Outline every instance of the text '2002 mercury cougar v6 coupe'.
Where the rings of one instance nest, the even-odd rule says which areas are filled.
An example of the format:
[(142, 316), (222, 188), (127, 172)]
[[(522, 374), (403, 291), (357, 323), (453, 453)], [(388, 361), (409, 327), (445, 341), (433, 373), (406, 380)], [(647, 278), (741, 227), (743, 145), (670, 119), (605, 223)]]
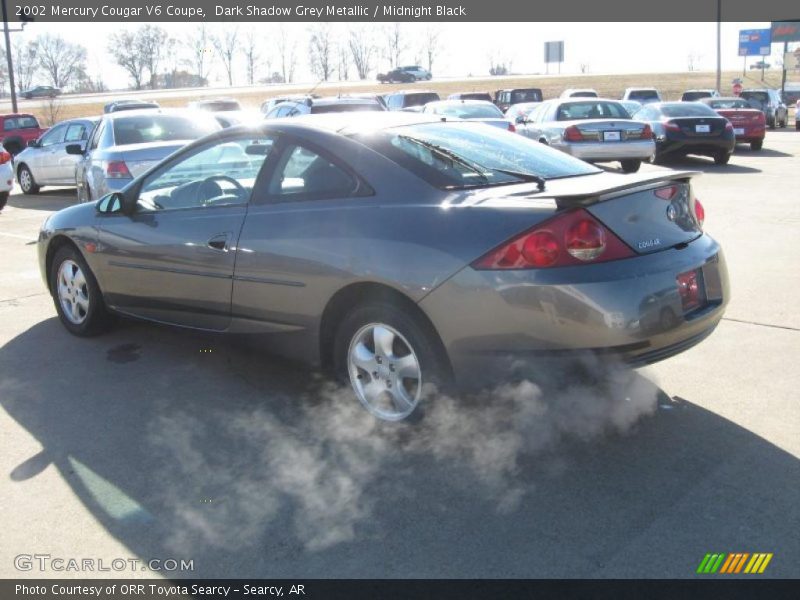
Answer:
[(714, 330), (728, 301), (727, 273), (721, 247), (702, 230), (704, 214), (686, 172), (624, 175), (609, 173), (531, 140), (486, 125), (415, 114), (366, 113), (310, 116), (227, 129), (196, 141), (136, 178), (122, 191), (54, 213), (44, 224), (38, 241), (41, 269), (63, 325), (77, 336), (102, 332), (111, 313), (204, 330), (264, 335), (282, 355), (331, 367), (350, 383), (357, 398), (377, 418), (396, 421), (421, 412), (427, 391), (441, 383), (474, 384), (476, 377), (496, 373), (512, 377), (507, 365), (536, 365), (540, 359), (581, 351), (611, 355), (634, 366), (656, 361), (690, 348)]

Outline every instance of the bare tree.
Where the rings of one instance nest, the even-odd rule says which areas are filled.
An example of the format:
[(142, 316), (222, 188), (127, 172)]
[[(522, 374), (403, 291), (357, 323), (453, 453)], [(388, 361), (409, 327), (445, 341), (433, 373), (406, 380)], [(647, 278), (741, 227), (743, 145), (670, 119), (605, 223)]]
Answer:
[(698, 70), (698, 64), (703, 55), (700, 54), (693, 51), (688, 54), (687, 59), (687, 67), (688, 71), (692, 72)]
[(222, 62), (227, 74), (229, 86), (233, 86), (233, 62), (239, 47), (238, 26), (226, 26), (224, 30), (221, 34), (212, 36), (212, 42), (215, 49)]
[(261, 59), (258, 42), (260, 36), (254, 28), (249, 28), (244, 37), (244, 44), (242, 48), (246, 63), (247, 75), (247, 82), (251, 85), (256, 82), (256, 67)]
[(210, 35), (205, 24), (200, 24), (193, 32), (184, 43), (191, 55), (190, 62), (194, 71), (202, 85), (208, 80), (211, 64), (213, 60), (213, 56), (214, 50)]
[(146, 64), (144, 58), (139, 52), (137, 35), (129, 31), (121, 30), (109, 35), (108, 50), (116, 63), (126, 71), (133, 81), (134, 87), (137, 90), (142, 89)]
[(361, 27), (351, 29), (348, 42), (354, 65), (360, 80), (366, 79), (372, 68), (373, 59), (376, 52), (376, 47), (374, 39), (368, 26), (359, 26)]
[(339, 81), (345, 81), (349, 79), (350, 56), (348, 47), (346, 43), (342, 42), (337, 44), (337, 68)]
[(296, 66), (297, 59), (296, 52), (296, 41), (285, 27), (281, 26), (278, 31), (278, 34), (276, 38), (277, 48), (280, 64), (281, 74), (285, 83), (291, 83), (294, 78), (294, 73)]
[(49, 97), (43, 101), (40, 107), (40, 111), (44, 114), (46, 126), (51, 127), (56, 123), (61, 120), (61, 115), (63, 108), (63, 103), (61, 99), (57, 97)]
[(309, 50), (309, 60), (312, 73), (319, 79), (327, 82), (334, 69), (334, 44), (330, 23), (321, 23), (310, 29)]
[(384, 28), (385, 45), (383, 50), (384, 56), (390, 63), (390, 67), (395, 68), (399, 66), (401, 57), (406, 50), (408, 46), (402, 29), (400, 23), (394, 23)]
[(46, 33), (35, 38), (39, 48), (39, 64), (55, 87), (64, 88), (84, 70), (88, 51), (82, 46), (66, 41), (62, 36)]
[(432, 73), (433, 70), (433, 65), (440, 49), (440, 40), (441, 30), (434, 26), (430, 26), (425, 31), (423, 41), (423, 48), (425, 56), (427, 60), (427, 70)]
[(142, 61), (149, 74), (150, 84), (151, 89), (157, 88), (159, 66), (164, 58), (169, 46), (169, 37), (167, 32), (163, 28), (148, 24), (139, 28), (136, 33), (136, 45)]
[(34, 40), (24, 44), (20, 43), (14, 47), (13, 59), (14, 63), (16, 83), (19, 91), (23, 91), (32, 87), (34, 79), (40, 68), (39, 61), (39, 50), (38, 43)]

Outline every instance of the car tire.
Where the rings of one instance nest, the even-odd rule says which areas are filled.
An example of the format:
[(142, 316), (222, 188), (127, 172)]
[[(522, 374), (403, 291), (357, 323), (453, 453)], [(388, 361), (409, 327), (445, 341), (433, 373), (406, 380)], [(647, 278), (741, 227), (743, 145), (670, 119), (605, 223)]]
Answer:
[(795, 127), (796, 125), (796, 131), (800, 131), (800, 121), (796, 121)]
[(715, 154), (713, 158), (716, 165), (726, 165), (730, 161), (731, 153), (726, 151), (722, 151)]
[(624, 173), (634, 173), (639, 171), (642, 161), (637, 159), (628, 159), (620, 161), (622, 169)]
[(29, 168), (24, 163), (18, 167), (17, 178), (23, 193), (27, 195), (36, 195), (40, 190), (40, 186), (36, 184), (35, 180)]
[[(404, 421), (416, 422), (423, 417), (425, 404), (436, 390), (447, 390), (450, 383), (444, 349), (435, 333), (413, 316), (396, 305), (385, 302), (375, 302), (356, 306), (343, 319), (336, 333), (333, 349), (333, 361), (337, 376), (343, 381), (349, 383), (356, 397), (365, 409), (378, 419), (391, 422)], [(409, 376), (401, 378), (399, 369), (405, 370)]]
[(763, 145), (763, 140), (756, 140), (758, 141), (754, 141), (750, 142), (750, 147), (752, 151), (758, 151), (762, 149)]
[(105, 331), (110, 325), (111, 317), (105, 305), (101, 291), (94, 276), (83, 257), (74, 245), (64, 245), (57, 250), (51, 265), (49, 276), (50, 289), (59, 318), (66, 329), (74, 335), (81, 337), (95, 336)]
[(6, 206), (8, 199), (9, 196), (9, 192), (0, 192), (0, 211)]

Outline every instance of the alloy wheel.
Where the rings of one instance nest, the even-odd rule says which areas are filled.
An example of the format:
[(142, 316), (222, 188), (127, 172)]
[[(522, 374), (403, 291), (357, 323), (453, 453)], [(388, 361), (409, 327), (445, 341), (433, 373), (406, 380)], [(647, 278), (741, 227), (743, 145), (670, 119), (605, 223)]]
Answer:
[(370, 323), (360, 328), (352, 338), (348, 351), (347, 363), (350, 380), (355, 392), (363, 406), (372, 414), (378, 418), (389, 421), (399, 421), (409, 416), (418, 405), (422, 392), (422, 375), (419, 360), (416, 353), (406, 338), (394, 328), (383, 323)]
[(65, 317), (72, 323), (80, 326), (88, 316), (90, 301), (87, 282), (82, 270), (77, 263), (71, 260), (64, 260), (59, 268), (57, 280), (57, 291), (59, 302)]

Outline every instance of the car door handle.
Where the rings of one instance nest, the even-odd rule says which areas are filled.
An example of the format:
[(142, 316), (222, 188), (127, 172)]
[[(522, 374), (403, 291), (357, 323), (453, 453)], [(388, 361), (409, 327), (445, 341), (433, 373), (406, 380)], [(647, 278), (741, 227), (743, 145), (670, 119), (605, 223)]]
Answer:
[(219, 251), (227, 252), (228, 248), (228, 234), (218, 234), (209, 239), (207, 243), (207, 246), (212, 249)]

